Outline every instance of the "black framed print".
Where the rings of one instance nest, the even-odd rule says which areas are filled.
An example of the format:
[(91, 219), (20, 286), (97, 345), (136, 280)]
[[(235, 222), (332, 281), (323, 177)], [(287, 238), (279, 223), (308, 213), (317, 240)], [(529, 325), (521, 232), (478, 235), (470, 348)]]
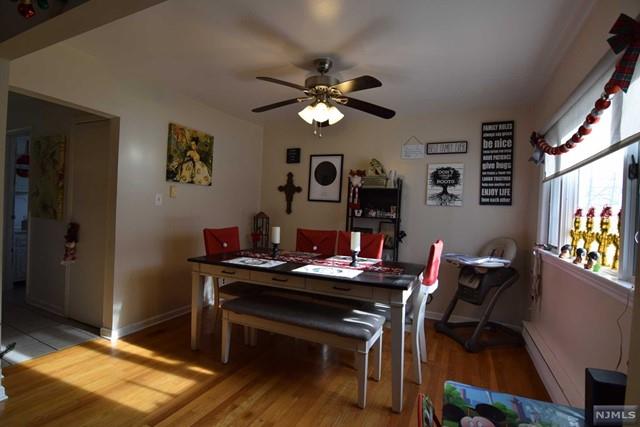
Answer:
[(342, 180), (343, 154), (334, 154), (332, 155), (310, 155), (308, 194), (308, 201), (332, 202), (339, 203), (341, 200)]

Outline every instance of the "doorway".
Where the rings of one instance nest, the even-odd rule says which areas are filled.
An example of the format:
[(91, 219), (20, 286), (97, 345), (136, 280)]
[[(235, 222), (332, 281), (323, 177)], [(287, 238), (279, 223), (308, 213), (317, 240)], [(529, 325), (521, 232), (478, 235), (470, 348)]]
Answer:
[(15, 288), (24, 288), (26, 284), (27, 260), (28, 223), (29, 155), (30, 129), (24, 129), (9, 132), (7, 136), (6, 171), (5, 183), (7, 188), (5, 206), (6, 212), (4, 217), (9, 219), (5, 224), (5, 239), (6, 245), (4, 249), (5, 258), (4, 267), (3, 290), (11, 290)]
[[(3, 366), (18, 363), (96, 338), (102, 325), (105, 279), (109, 272), (109, 224), (111, 209), (108, 192), (114, 190), (108, 183), (114, 164), (110, 159), (113, 147), (113, 132), (112, 119), (24, 94), (9, 92), (8, 131), (7, 137), (5, 186), (4, 283), (2, 303), (2, 347), (16, 343), (15, 349), (3, 357)], [(69, 231), (72, 224), (77, 224), (79, 234), (72, 240)]]

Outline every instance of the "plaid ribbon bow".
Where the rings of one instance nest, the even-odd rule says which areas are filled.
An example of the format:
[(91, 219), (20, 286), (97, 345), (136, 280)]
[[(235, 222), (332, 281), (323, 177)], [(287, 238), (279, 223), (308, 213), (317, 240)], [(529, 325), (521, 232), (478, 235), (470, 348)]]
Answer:
[(637, 61), (640, 54), (640, 23), (627, 15), (621, 14), (616, 21), (609, 32), (614, 35), (607, 40), (613, 51), (617, 54), (625, 50), (624, 54), (617, 64), (614, 72), (609, 82), (612, 85), (617, 85), (626, 93), (632, 79)]

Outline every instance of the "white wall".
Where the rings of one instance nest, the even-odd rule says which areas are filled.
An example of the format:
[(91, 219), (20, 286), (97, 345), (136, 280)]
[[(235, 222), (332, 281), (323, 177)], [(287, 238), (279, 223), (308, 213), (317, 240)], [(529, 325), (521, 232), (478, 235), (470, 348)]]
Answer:
[[(584, 404), (584, 391), (585, 371), (586, 367), (615, 370), (621, 350), (621, 363), (617, 370), (627, 372), (629, 356), (631, 318), (633, 310), (633, 296), (628, 292), (607, 292), (600, 281), (591, 276), (581, 268), (557, 259), (552, 255), (543, 255), (542, 278), (543, 287), (540, 299), (532, 313), (531, 321), (526, 325), (539, 349), (549, 348), (551, 354), (545, 354), (547, 363), (567, 399), (567, 403), (581, 408)], [(620, 318), (620, 332), (617, 326)], [(626, 298), (627, 294), (629, 298), (628, 304)]]
[[(262, 208), (271, 218), (271, 223), (282, 226), (282, 242), (284, 248), (294, 248), (296, 228), (345, 229), (347, 175), (350, 169), (364, 169), (372, 157), (381, 161), (387, 169), (397, 170), (404, 180), (401, 228), (408, 234), (400, 248), (400, 260), (425, 264), (428, 246), (438, 238), (444, 239), (445, 251), (476, 253), (484, 243), (495, 237), (506, 236), (516, 239), (520, 250), (516, 266), (522, 277), (517, 284), (507, 291), (495, 311), (495, 319), (517, 324), (527, 316), (526, 299), (528, 280), (526, 259), (531, 242), (526, 238), (531, 216), (528, 207), (528, 194), (533, 184), (531, 177), (534, 169), (527, 161), (530, 151), (527, 137), (532, 127), (524, 110), (482, 111), (461, 111), (453, 113), (433, 114), (421, 117), (396, 117), (390, 120), (365, 117), (361, 113), (345, 108), (345, 117), (339, 124), (324, 131), (324, 138), (318, 139), (312, 133), (312, 128), (297, 117), (294, 110), (290, 121), (266, 125), (263, 164)], [(514, 153), (514, 188), (513, 207), (479, 206), (480, 149), (481, 126), (483, 122), (515, 119), (516, 134)], [(443, 207), (425, 206), (427, 166), (429, 162), (437, 163), (450, 162), (465, 163), (463, 207)], [(342, 203), (308, 202), (309, 154), (344, 154)], [(425, 142), (468, 140), (468, 154), (430, 156), (422, 160), (400, 160), (401, 145), (413, 135)], [(445, 264), (441, 268), (440, 287), (429, 307), (430, 311), (440, 313), (444, 311), (457, 286), (457, 269)], [(284, 184), (288, 171), (293, 172), (295, 183), (303, 188), (302, 192), (294, 195), (292, 215), (285, 214), (285, 201), (283, 193), (277, 190), (277, 186)], [(285, 164), (285, 153), (287, 147), (298, 147), (302, 148), (301, 164)], [(461, 303), (455, 314), (477, 317), (477, 307)]]
[[(13, 61), (10, 85), (120, 117), (113, 301), (114, 309), (112, 322), (105, 318), (102, 326), (114, 329), (133, 324), (180, 309), (189, 304), (190, 284), (190, 267), (186, 261), (187, 257), (201, 254), (203, 250), (201, 231), (203, 227), (240, 225), (243, 242), (247, 245), (251, 217), (259, 209), (262, 145), (262, 131), (261, 127), (233, 117), (195, 101), (157, 87), (134, 83), (116, 74), (118, 70), (108, 70), (93, 58), (63, 44), (59, 44)], [(179, 185), (176, 199), (169, 199), (165, 173), (168, 122), (175, 122), (207, 132), (214, 136), (213, 187)], [(164, 194), (164, 204), (158, 207), (154, 206), (155, 193)], [(42, 75), (42, 69), (47, 69), (46, 79)]]

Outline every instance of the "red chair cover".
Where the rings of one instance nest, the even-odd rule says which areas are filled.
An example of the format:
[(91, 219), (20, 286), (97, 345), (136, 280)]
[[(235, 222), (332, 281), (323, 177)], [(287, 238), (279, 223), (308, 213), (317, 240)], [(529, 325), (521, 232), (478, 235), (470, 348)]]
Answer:
[[(361, 233), (361, 247), (359, 255), (360, 257), (381, 259), (383, 252), (385, 235), (381, 233)], [(339, 231), (338, 238), (337, 254), (340, 255), (351, 256), (351, 232), (343, 231)]]
[(207, 255), (214, 255), (223, 253), (239, 251), (240, 249), (239, 234), (239, 228), (237, 226), (225, 228), (215, 229), (207, 228), (203, 230), (206, 254)]
[(297, 230), (296, 247), (296, 251), (321, 253), (323, 255), (328, 256), (332, 256), (335, 254), (335, 250), (337, 237), (337, 231), (333, 230), (321, 230), (299, 229)]
[(443, 249), (443, 240), (438, 240), (431, 245), (429, 256), (423, 274), (422, 284), (426, 286), (430, 286), (437, 282), (438, 278), (440, 262)]

